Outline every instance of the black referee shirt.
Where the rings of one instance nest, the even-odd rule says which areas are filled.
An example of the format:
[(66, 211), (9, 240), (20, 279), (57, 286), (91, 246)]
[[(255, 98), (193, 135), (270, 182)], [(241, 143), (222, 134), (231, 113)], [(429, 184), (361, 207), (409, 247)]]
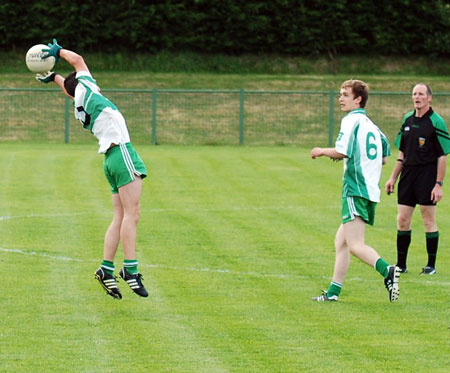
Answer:
[[(438, 158), (445, 154), (439, 141), (438, 136), (439, 126), (436, 122), (436, 117), (440, 118), (431, 108), (421, 117), (415, 117), (415, 111), (410, 112), (404, 117), (404, 121), (397, 139), (396, 145), (400, 139), (399, 150), (403, 152), (404, 156), (403, 166), (415, 166), (436, 163)], [(444, 126), (447, 138), (449, 134)]]

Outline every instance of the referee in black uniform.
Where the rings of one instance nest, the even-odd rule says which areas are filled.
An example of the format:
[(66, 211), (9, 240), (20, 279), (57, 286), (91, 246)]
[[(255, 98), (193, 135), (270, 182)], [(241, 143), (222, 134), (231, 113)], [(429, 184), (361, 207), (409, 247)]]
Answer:
[(442, 198), (443, 194), (442, 190), (446, 168), (446, 155), (450, 153), (450, 137), (444, 120), (431, 108), (432, 92), (429, 86), (422, 82), (413, 87), (412, 96), (414, 110), (406, 114), (403, 119), (403, 123), (395, 143), (399, 150), (398, 158), (390, 178), (387, 182), (385, 188), (388, 194), (392, 193), (399, 174), (400, 176), (398, 188), (397, 245), (397, 264), (403, 273), (408, 272), (406, 263), (408, 251), (411, 240), (411, 220), (416, 204), (420, 205), (421, 212), (425, 228), (428, 263), (422, 270), (421, 274), (432, 275), (436, 273), (436, 259), (439, 237), (439, 233), (436, 221), (436, 205)]

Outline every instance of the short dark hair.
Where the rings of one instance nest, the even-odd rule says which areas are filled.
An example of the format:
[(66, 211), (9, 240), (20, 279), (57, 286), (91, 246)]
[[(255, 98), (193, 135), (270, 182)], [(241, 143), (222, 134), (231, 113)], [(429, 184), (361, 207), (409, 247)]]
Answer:
[(78, 81), (76, 77), (76, 72), (72, 72), (65, 78), (64, 83), (64, 87), (66, 91), (70, 96), (74, 97), (75, 93), (75, 89), (78, 83)]
[(355, 99), (356, 98), (361, 97), (360, 107), (365, 108), (368, 99), (369, 93), (369, 88), (367, 84), (360, 80), (352, 79), (344, 82), (341, 86), (341, 88), (345, 88), (350, 87), (352, 90)]

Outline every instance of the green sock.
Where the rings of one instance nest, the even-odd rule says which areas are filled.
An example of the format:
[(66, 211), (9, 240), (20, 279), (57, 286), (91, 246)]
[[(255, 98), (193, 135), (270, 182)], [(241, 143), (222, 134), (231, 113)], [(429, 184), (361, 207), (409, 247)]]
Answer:
[(110, 261), (104, 260), (103, 260), (101, 264), (101, 269), (102, 267), (103, 271), (111, 275), (113, 275), (114, 269), (114, 263)]
[(380, 258), (376, 261), (375, 268), (385, 279), (387, 277), (389, 272), (388, 268), (390, 265), (384, 259)]
[(342, 288), (343, 284), (338, 283), (333, 281), (334, 282), (331, 282), (327, 291), (327, 296), (332, 296), (334, 295), (339, 296)]
[(137, 274), (138, 272), (138, 262), (136, 259), (132, 260), (126, 260), (125, 258), (124, 263), (124, 267), (127, 271), (128, 273), (133, 274)]

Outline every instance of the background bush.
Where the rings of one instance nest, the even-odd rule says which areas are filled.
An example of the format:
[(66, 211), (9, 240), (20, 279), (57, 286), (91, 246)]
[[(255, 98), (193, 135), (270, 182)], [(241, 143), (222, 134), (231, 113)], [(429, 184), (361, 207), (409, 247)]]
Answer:
[(7, 0), (0, 3), (0, 51), (22, 50), (35, 43), (48, 42), (55, 36), (63, 45), (76, 46), (76, 50), (109, 52), (114, 51), (127, 52), (154, 53), (162, 50), (236, 54), (253, 53), (272, 53), (300, 55), (363, 53), (389, 55), (430, 54), (434, 57), (450, 55), (450, 2), (446, 0), (377, 0), (360, 0), (356, 2), (345, 0), (274, 0), (270, 1), (222, 0), (156, 0), (152, 1), (134, 0), (121, 2), (106, 0), (87, 0), (78, 4), (70, 0), (13, 1)]

